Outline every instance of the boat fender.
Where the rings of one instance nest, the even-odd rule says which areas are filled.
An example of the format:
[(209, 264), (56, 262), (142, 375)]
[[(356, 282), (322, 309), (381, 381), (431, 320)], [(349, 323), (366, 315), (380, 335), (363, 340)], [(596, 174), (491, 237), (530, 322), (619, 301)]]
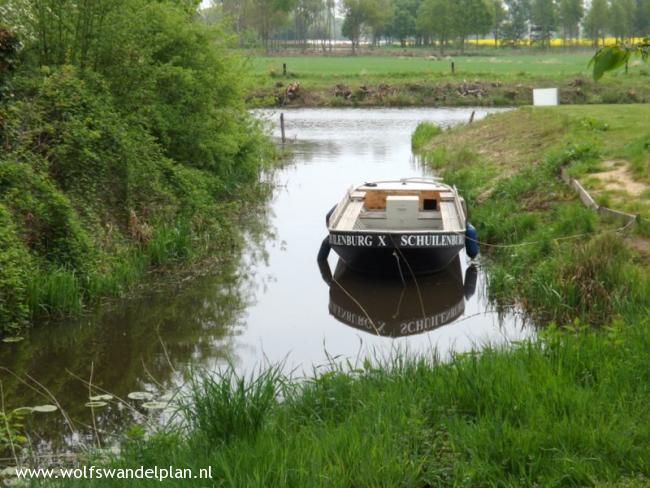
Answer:
[(329, 227), (329, 223), (331, 216), (335, 210), (337, 206), (335, 204), (328, 212), (326, 215), (326, 226)]
[(477, 232), (474, 226), (468, 222), (466, 224), (466, 233), (465, 246), (467, 255), (473, 260), (479, 253), (479, 245), (477, 241)]
[(330, 250), (329, 238), (326, 237), (323, 241), (319, 250), (317, 261), (321, 275), (326, 284), (331, 285), (333, 281), (331, 272), (327, 258), (328, 258)]
[(466, 270), (463, 288), (465, 299), (468, 300), (473, 296), (476, 290), (478, 274), (478, 270), (475, 264), (471, 264)]
[(321, 246), (319, 250), (317, 259), (319, 262), (328, 260), (327, 259), (331, 248), (329, 241), (329, 237), (326, 237), (322, 242)]

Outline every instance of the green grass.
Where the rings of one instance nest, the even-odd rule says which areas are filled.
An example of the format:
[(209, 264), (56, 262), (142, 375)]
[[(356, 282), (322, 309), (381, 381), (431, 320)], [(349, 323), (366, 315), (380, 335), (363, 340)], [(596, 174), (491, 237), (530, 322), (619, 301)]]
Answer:
[[(456, 56), (452, 58), (441, 57), (435, 52), (431, 52), (437, 59), (430, 59), (425, 56), (411, 57), (387, 56), (348, 56), (344, 57), (306, 56), (268, 57), (256, 57), (252, 59), (255, 75), (265, 75), (274, 72), (281, 76), (283, 63), (287, 63), (287, 71), (302, 78), (315, 78), (381, 76), (407, 77), (412, 76), (447, 74), (451, 73), (450, 61), (455, 62), (456, 72), (460, 75), (516, 75), (520, 73), (537, 76), (590, 75), (587, 65), (591, 56), (589, 52), (582, 53), (524, 54), (526, 55), (513, 54), (501, 56)], [(634, 67), (632, 73), (641, 69)]]
[[(213, 484), (220, 486), (334, 486), (592, 486), (600, 482), (609, 486), (623, 481), (648, 480), (650, 474), (648, 447), (650, 440), (650, 392), (645, 386), (650, 379), (650, 370), (646, 352), (650, 344), (650, 325), (647, 321), (628, 328), (616, 321), (603, 332), (594, 332), (578, 322), (563, 330), (548, 328), (539, 341), (520, 342), (507, 351), (486, 347), (481, 354), (459, 354), (444, 365), (428, 358), (405, 360), (395, 358), (375, 367), (367, 362), (352, 369), (337, 367), (310, 380), (295, 382), (279, 376), (274, 369), (247, 383), (229, 373), (219, 381), (200, 379), (192, 395), (199, 407), (181, 410), (182, 425), (167, 429), (146, 440), (140, 435), (132, 436), (124, 447), (122, 457), (110, 464), (115, 467), (162, 466), (173, 465), (198, 469), (212, 466)], [(191, 486), (194, 481), (167, 480), (162, 483), (132, 480), (129, 486)], [(121, 481), (82, 481), (70, 486), (120, 486)], [(282, 401), (270, 401), (270, 393), (280, 391)]]
[[(483, 55), (431, 58), (428, 52), (420, 51), (415, 55), (403, 56), (378, 55), (366, 56), (302, 56), (250, 57), (249, 62), (254, 72), (254, 79), (247, 99), (250, 106), (267, 106), (281, 103), (297, 106), (467, 106), (471, 105), (504, 106), (528, 105), (532, 103), (532, 87), (556, 86), (560, 88), (562, 103), (580, 104), (589, 103), (637, 103), (650, 101), (649, 66), (634, 62), (627, 74), (619, 71), (609, 75), (598, 83), (592, 81), (588, 63), (593, 53), (589, 50), (580, 52), (559, 52), (528, 54), (504, 51), (493, 56)], [(283, 96), (287, 83), (300, 83), (299, 96), (286, 101)], [(352, 92), (352, 96), (344, 97), (336, 94), (340, 86)], [(287, 76), (283, 75), (283, 63), (287, 64)], [(452, 60), (455, 66), (455, 73), (450, 72)]]
[[(567, 167), (573, 176), (585, 181), (593, 172), (602, 170), (601, 160), (635, 158), (644, 162), (645, 172), (650, 171), (650, 150), (638, 141), (647, 141), (650, 131), (645, 124), (650, 112), (647, 106), (567, 106), (550, 109), (524, 109), (490, 116), (483, 121), (441, 133), (420, 144), (426, 160), (449, 181), (457, 185), (468, 201), (471, 221), (477, 226), (485, 255), (489, 257), (489, 296), (505, 307), (518, 303), (540, 321), (571, 322), (575, 317), (595, 325), (607, 323), (614, 315), (632, 316), (635, 310), (647, 309), (650, 282), (646, 257), (635, 243), (644, 242), (643, 226), (633, 227), (624, 235), (615, 231), (622, 223), (601, 219), (578, 201), (576, 193), (559, 180), (560, 167)], [(636, 209), (647, 219), (650, 214), (643, 198), (627, 195), (623, 202), (605, 193), (606, 204), (622, 210)]]
[(419, 150), (425, 144), (435, 136), (442, 132), (442, 128), (432, 123), (428, 123), (424, 122), (419, 124), (416, 129), (411, 138), (412, 148), (415, 151)]

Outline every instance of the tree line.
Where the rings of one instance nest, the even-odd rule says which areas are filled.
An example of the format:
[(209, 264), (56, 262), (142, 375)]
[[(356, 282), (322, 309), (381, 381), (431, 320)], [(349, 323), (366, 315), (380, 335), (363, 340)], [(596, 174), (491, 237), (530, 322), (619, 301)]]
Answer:
[(549, 47), (552, 38), (561, 38), (565, 46), (570, 46), (580, 37), (591, 39), (595, 47), (601, 45), (606, 36), (612, 36), (621, 41), (650, 34), (650, 0), (511, 0), (340, 0), (215, 0), (211, 9), (205, 11), (206, 17), (213, 19), (226, 19), (241, 36), (241, 42), (250, 45), (261, 43), (267, 48), (289, 44), (307, 46), (309, 39), (318, 39), (323, 49), (332, 48), (332, 40), (341, 36), (351, 41), (352, 49), (356, 49), (363, 40), (375, 45), (391, 43), (438, 46), (442, 53), (451, 44), (463, 50), (467, 40), (473, 38), (492, 39), (495, 46), (528, 44)]

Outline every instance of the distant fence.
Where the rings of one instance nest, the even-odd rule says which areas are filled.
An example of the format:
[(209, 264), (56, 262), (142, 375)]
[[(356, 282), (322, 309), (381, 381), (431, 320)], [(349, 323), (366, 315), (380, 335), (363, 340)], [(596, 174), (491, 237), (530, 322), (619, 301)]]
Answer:
[(561, 170), (561, 178), (565, 183), (573, 188), (578, 194), (580, 199), (585, 206), (597, 212), (601, 215), (622, 221), (627, 224), (634, 222), (640, 223), (641, 219), (640, 214), (631, 214), (599, 205), (586, 189), (582, 185), (577, 179), (572, 178), (569, 174), (567, 169), (563, 167)]

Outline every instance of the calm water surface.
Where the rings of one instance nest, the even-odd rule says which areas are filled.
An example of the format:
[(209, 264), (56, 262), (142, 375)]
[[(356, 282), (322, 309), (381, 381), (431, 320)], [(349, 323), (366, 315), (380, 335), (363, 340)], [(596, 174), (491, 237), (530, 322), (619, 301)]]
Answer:
[[(241, 261), (208, 276), (160, 288), (136, 300), (130, 300), (105, 313), (89, 315), (80, 320), (33, 329), (22, 343), (0, 345), (0, 375), (6, 403), (11, 407), (54, 403), (34, 379), (55, 396), (72, 421), (72, 429), (60, 413), (30, 415), (27, 421), (31, 442), (39, 452), (59, 452), (92, 442), (90, 410), (85, 407), (91, 370), (93, 385), (124, 398), (131, 391), (147, 390), (158, 397), (184, 382), (188, 366), (215, 370), (229, 363), (246, 372), (264, 363), (284, 361), (287, 369), (305, 375), (328, 362), (328, 357), (354, 361), (365, 356), (384, 357), (396, 350), (428, 354), (435, 350), (443, 357), (490, 342), (497, 343), (529, 337), (533, 331), (514, 315), (498, 315), (485, 297), (483, 273), (462, 255), (445, 272), (404, 284), (399, 280), (372, 280), (346, 270), (331, 253), (327, 267), (317, 266), (316, 255), (326, 232), (323, 218), (350, 185), (370, 180), (427, 175), (410, 151), (410, 135), (418, 122), (427, 120), (446, 126), (469, 120), (471, 109), (302, 109), (285, 111), (287, 135), (293, 154), (290, 162), (274, 176), (277, 185), (272, 198), (243, 224), (249, 242)], [(132, 402), (133, 410), (114, 403), (94, 412), (103, 442), (127, 423), (157, 415)], [(279, 112), (257, 111), (258, 116), (276, 122)], [(326, 283), (332, 274), (340, 286)], [(488, 112), (478, 108), (477, 118)]]

